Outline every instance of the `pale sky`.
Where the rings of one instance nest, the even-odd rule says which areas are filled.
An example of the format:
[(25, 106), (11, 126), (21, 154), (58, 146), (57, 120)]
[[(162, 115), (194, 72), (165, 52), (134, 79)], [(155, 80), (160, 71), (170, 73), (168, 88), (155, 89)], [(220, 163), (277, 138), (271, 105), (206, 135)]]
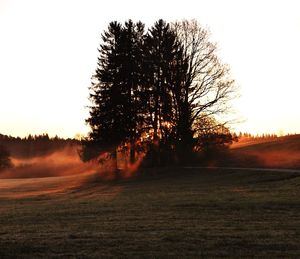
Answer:
[(96, 67), (98, 53), (97, 49), (100, 43), (100, 34), (106, 29), (109, 22), (115, 20), (122, 22), (128, 19), (141, 20), (149, 27), (160, 17), (169, 21), (194, 18), (211, 31), (213, 41), (218, 42), (220, 58), (231, 67), (232, 76), (240, 87), (239, 93), (241, 97), (233, 103), (236, 118), (241, 122), (232, 126), (235, 130), (255, 133), (300, 133), (300, 1), (294, 0), (230, 0), (208, 1), (196, 0), (172, 1), (154, 0), (150, 1), (124, 0), (105, 1), (81, 0), (0, 0), (0, 133), (16, 136), (35, 134), (48, 133), (52, 136), (73, 137), (78, 133), (83, 134), (89, 130), (84, 121), (88, 116), (88, 89), (91, 77)]

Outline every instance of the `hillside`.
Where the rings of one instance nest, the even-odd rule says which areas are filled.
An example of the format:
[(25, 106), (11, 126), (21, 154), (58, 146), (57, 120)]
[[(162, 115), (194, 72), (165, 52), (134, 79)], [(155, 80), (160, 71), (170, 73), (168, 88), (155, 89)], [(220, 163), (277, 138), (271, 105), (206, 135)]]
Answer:
[(271, 140), (257, 141), (251, 141), (234, 144), (226, 155), (218, 161), (219, 164), (224, 165), (231, 165), (243, 167), (256, 167), (279, 168), (300, 168), (300, 135), (294, 135), (290, 136), (279, 137)]
[(300, 151), (300, 134), (295, 135), (285, 136), (270, 139), (252, 140), (240, 141), (233, 144), (231, 148), (233, 149), (248, 150), (255, 149), (258, 151), (271, 150), (269, 149), (276, 150), (280, 150), (284, 149), (285, 150)]

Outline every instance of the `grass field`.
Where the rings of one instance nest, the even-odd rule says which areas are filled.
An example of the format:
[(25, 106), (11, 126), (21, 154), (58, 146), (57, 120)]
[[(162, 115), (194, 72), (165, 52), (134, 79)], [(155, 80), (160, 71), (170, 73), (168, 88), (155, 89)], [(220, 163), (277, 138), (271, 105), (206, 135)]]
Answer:
[(220, 257), (238, 258), (245, 257), (288, 258), (300, 258), (300, 174), (295, 173), (261, 172), (198, 169), (168, 168), (169, 169), (152, 170), (145, 176), (103, 183), (96, 175), (88, 174), (72, 176), (35, 179), (2, 179), (0, 186), (0, 258), (56, 258), (143, 257), (147, 258)]

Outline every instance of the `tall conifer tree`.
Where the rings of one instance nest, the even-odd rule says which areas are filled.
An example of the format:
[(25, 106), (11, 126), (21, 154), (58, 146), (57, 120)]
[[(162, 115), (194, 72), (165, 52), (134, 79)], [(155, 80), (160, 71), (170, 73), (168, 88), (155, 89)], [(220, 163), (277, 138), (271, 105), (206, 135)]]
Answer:
[[(87, 156), (93, 156), (98, 154), (99, 149), (106, 150), (111, 150), (113, 157), (116, 157), (116, 149), (120, 142), (124, 137), (124, 127), (122, 117), (122, 109), (121, 105), (122, 95), (120, 90), (121, 88), (121, 80), (120, 75), (121, 61), (119, 53), (120, 53), (122, 28), (120, 23), (116, 22), (111, 22), (109, 25), (108, 30), (102, 34), (102, 39), (103, 43), (100, 45), (99, 52), (98, 65), (92, 82), (90, 98), (92, 104), (90, 107), (90, 116), (86, 121), (91, 128), (91, 132), (89, 134), (89, 143), (87, 143), (87, 149), (83, 151), (88, 152)], [(89, 154), (91, 149), (88, 145), (92, 145), (96, 153)]]

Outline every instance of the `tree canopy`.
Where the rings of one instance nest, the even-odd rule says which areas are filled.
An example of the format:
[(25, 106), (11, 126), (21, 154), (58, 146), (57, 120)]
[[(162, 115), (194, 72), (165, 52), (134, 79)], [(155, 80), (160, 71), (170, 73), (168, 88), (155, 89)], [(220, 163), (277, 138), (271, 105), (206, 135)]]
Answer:
[[(123, 24), (116, 21), (110, 23), (107, 30), (103, 32), (99, 52), (97, 68), (92, 78), (92, 84), (90, 88), (90, 116), (86, 121), (91, 129), (87, 138), (83, 143), (82, 157), (86, 160), (96, 157), (99, 152), (109, 151), (116, 156), (117, 149), (122, 147), (130, 150), (130, 159), (133, 163), (136, 151), (141, 150), (153, 157), (153, 163), (158, 164), (187, 159), (194, 151), (205, 150), (207, 139), (216, 138), (216, 134), (220, 134), (220, 124), (215, 122), (214, 116), (228, 110), (228, 102), (234, 95), (235, 86), (233, 81), (230, 77), (228, 66), (221, 63), (217, 55), (217, 46), (209, 41), (209, 33), (205, 30), (195, 21), (186, 21), (169, 23), (161, 19), (146, 31), (145, 26), (142, 22), (135, 23), (129, 20)], [(218, 141), (211, 140), (211, 143), (227, 142), (232, 140), (230, 132), (225, 130), (225, 124), (222, 124), (222, 138), (218, 137)], [(210, 126), (218, 128), (209, 137), (204, 138), (203, 129), (209, 120)]]

